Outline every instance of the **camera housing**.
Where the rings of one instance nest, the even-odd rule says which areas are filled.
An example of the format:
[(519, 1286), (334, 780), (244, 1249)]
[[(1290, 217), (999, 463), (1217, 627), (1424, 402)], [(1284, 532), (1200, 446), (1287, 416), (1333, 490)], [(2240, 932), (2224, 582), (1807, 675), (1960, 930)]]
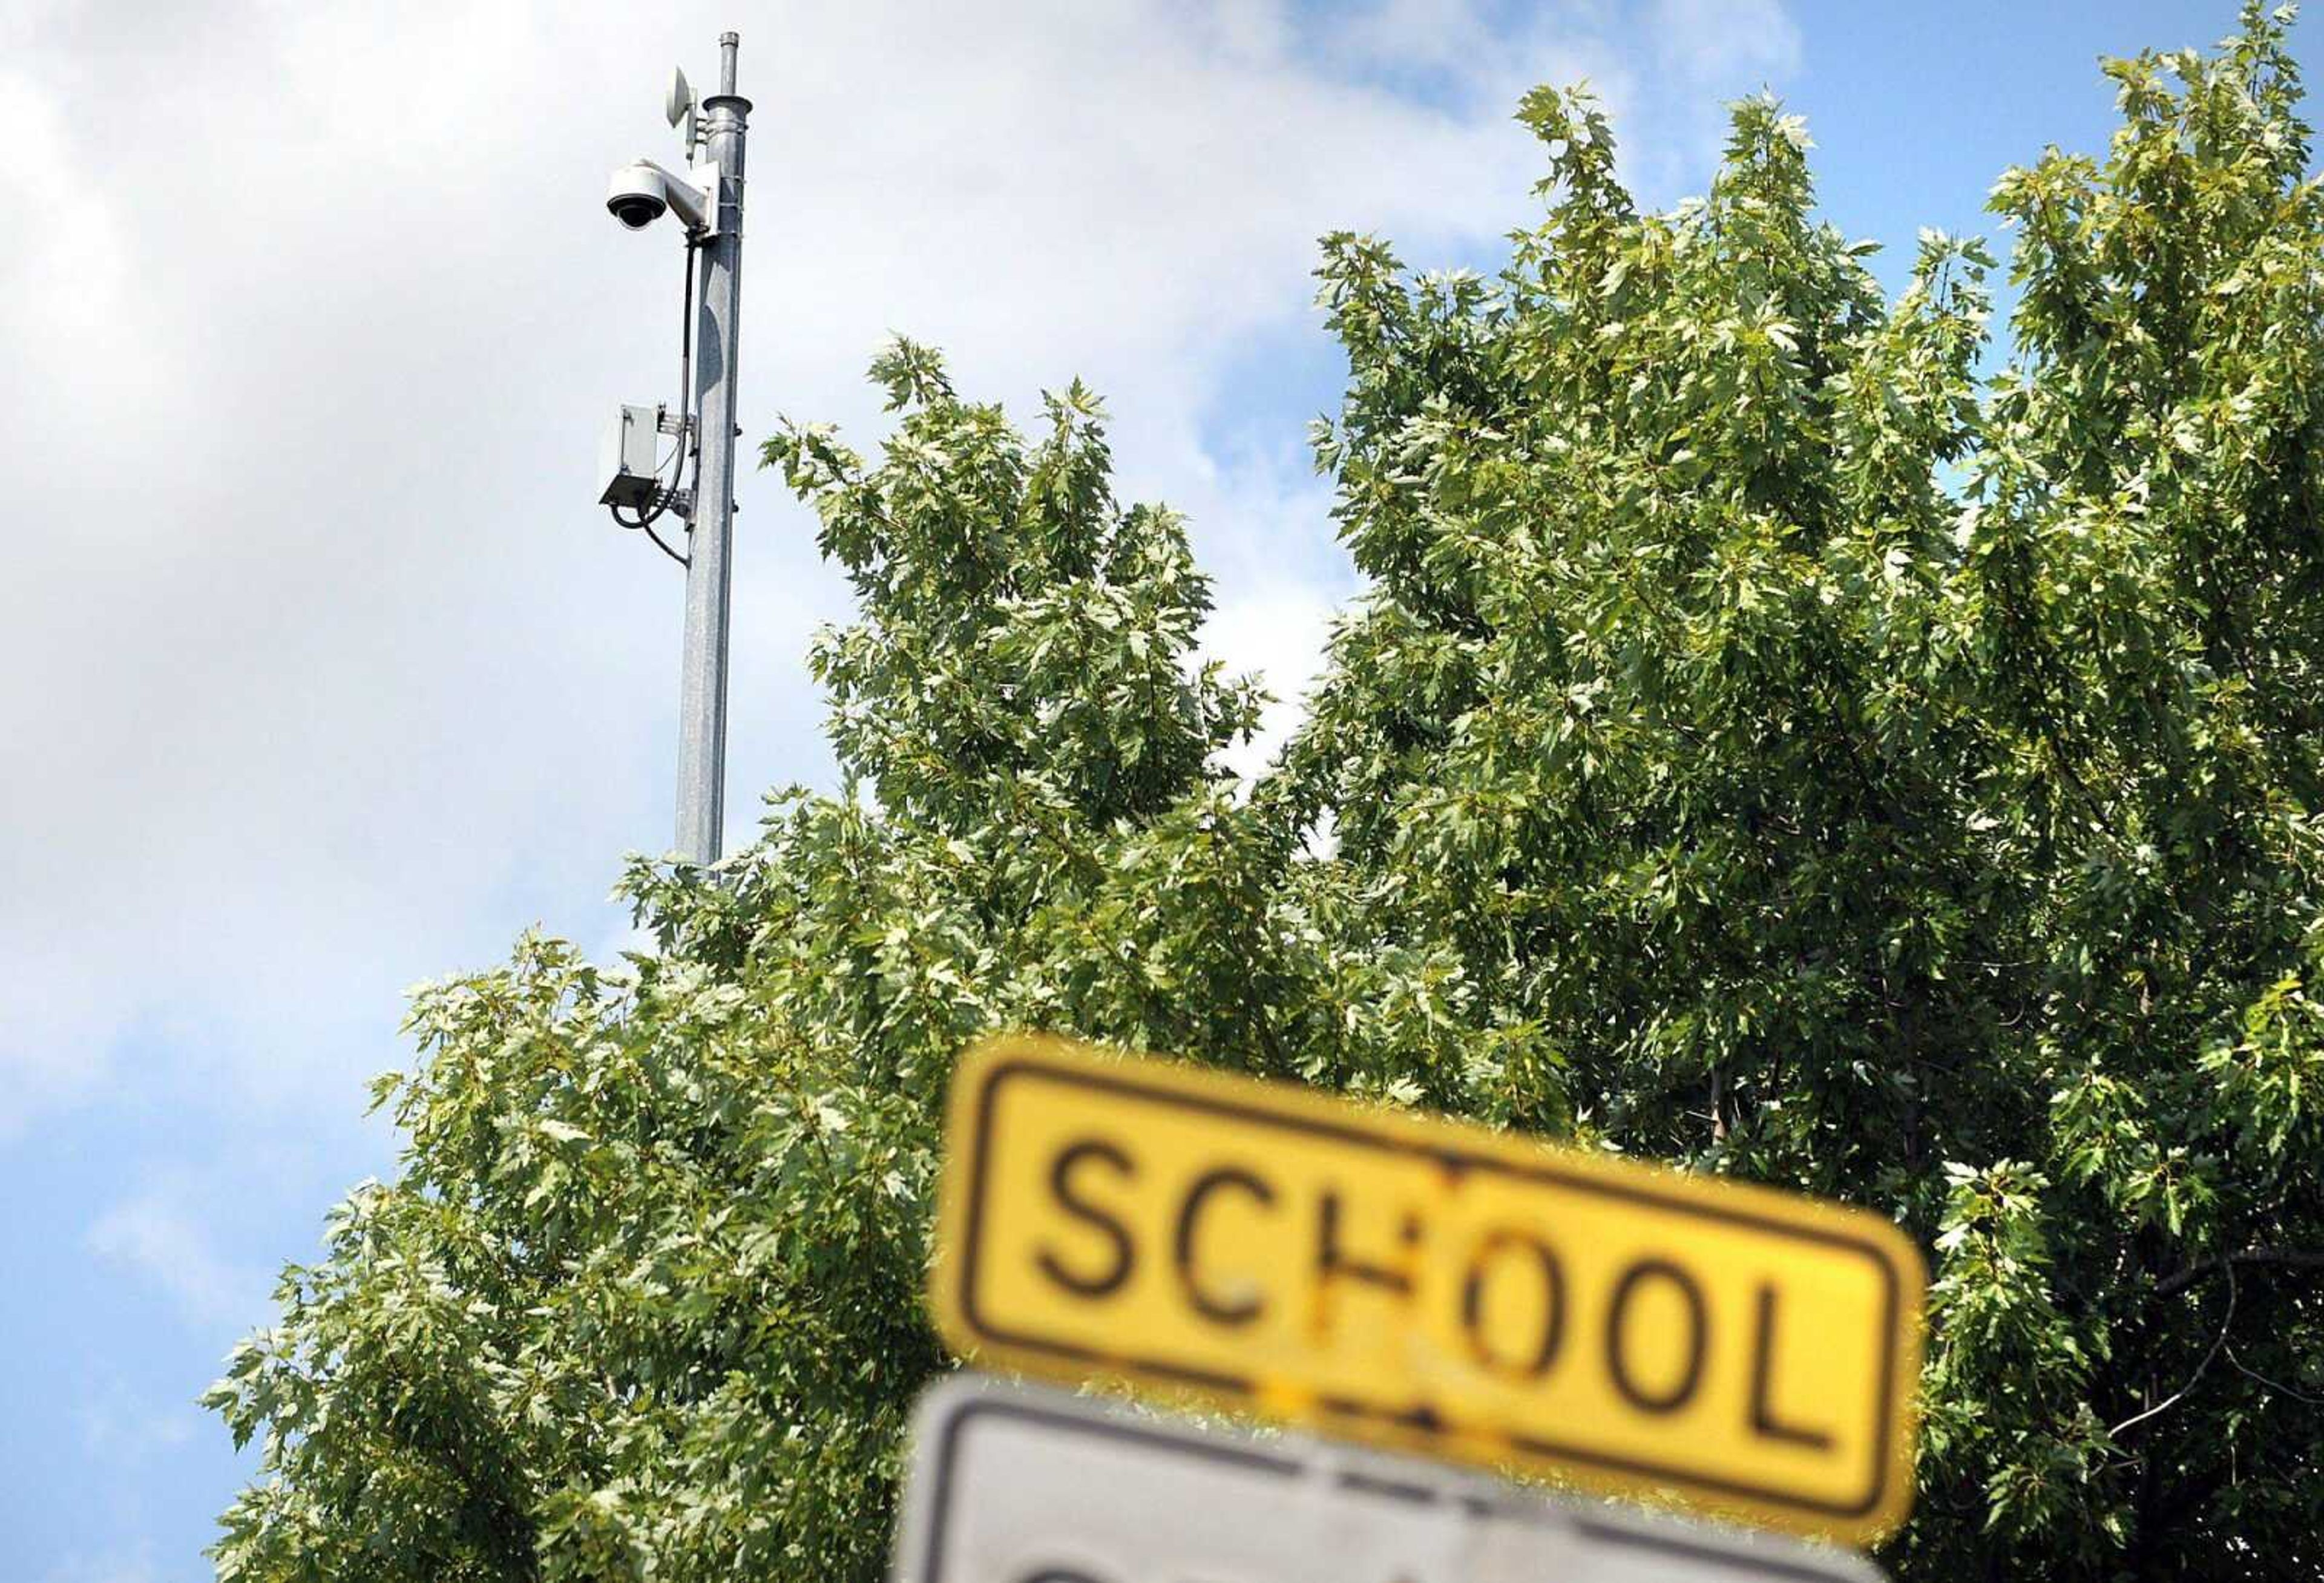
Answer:
[(650, 161), (638, 160), (613, 172), (605, 207), (626, 229), (641, 230), (673, 208), (690, 234), (704, 234), (715, 230), (716, 167), (696, 166), (687, 178), (678, 177)]
[(622, 168), (614, 173), (606, 204), (609, 212), (627, 229), (642, 229), (662, 216), (669, 207), (659, 171), (642, 162)]

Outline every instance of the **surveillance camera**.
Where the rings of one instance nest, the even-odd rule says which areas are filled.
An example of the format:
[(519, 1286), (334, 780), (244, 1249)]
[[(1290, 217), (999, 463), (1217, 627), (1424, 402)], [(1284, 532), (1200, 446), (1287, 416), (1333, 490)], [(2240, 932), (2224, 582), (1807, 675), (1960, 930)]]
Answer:
[(650, 161), (641, 160), (617, 170), (613, 176), (606, 207), (625, 228), (641, 230), (673, 207), (689, 233), (698, 235), (713, 231), (716, 207), (713, 196), (716, 176), (715, 167), (697, 168), (693, 180), (678, 177)]
[(662, 173), (650, 162), (637, 161), (614, 172), (607, 201), (607, 209), (623, 226), (634, 230), (642, 229), (662, 216), (669, 208)]

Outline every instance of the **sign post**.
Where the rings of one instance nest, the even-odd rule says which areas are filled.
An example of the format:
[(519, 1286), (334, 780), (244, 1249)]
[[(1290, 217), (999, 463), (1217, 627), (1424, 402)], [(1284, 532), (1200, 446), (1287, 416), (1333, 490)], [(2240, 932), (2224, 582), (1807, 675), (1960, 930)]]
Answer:
[(1602, 1492), (1686, 1501), (1754, 1523), (1861, 1544), (1895, 1525), (1908, 1510), (1923, 1266), (1910, 1239), (1882, 1217), (1778, 1192), (1682, 1173), (1166, 1062), (1114, 1057), (1063, 1040), (1010, 1036), (971, 1050), (954, 1080), (932, 1297), (946, 1340), (976, 1359), (1074, 1381), (1104, 1376), (1164, 1388), (1409, 1452), (1550, 1473)]
[(1603, 1583), (1878, 1583), (1878, 1569), (1852, 1555), (1783, 1538), (1622, 1513), (1591, 1503), (1535, 1496), (1480, 1476), (1291, 1435), (1261, 1440), (1113, 1408), (1058, 1392), (962, 1376), (940, 1384), (924, 1398), (916, 1419), (913, 1459), (895, 1556), (892, 1583), (1140, 1583), (1147, 1579), (1264, 1579), (1266, 1583), (1538, 1583), (1559, 1578)]

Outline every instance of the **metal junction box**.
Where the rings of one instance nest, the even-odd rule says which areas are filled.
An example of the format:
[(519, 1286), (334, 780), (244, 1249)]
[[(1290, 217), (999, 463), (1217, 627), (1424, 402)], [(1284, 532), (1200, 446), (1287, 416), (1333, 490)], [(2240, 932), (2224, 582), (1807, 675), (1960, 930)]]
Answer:
[(601, 503), (609, 506), (650, 510), (658, 488), (656, 474), (659, 434), (659, 410), (650, 406), (622, 405), (616, 419), (606, 429), (600, 467)]

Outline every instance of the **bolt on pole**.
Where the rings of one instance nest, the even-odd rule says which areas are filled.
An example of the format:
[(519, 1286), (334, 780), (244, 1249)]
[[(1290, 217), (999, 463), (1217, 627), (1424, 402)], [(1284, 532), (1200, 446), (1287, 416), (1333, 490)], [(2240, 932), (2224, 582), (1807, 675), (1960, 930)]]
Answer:
[(722, 856), (736, 425), (736, 388), (746, 124), (752, 103), (736, 93), (737, 33), (723, 33), (720, 92), (704, 101), (707, 161), (717, 167), (716, 222), (701, 252), (696, 338), (697, 481), (689, 538), (680, 697), (676, 850), (684, 857), (706, 865)]

